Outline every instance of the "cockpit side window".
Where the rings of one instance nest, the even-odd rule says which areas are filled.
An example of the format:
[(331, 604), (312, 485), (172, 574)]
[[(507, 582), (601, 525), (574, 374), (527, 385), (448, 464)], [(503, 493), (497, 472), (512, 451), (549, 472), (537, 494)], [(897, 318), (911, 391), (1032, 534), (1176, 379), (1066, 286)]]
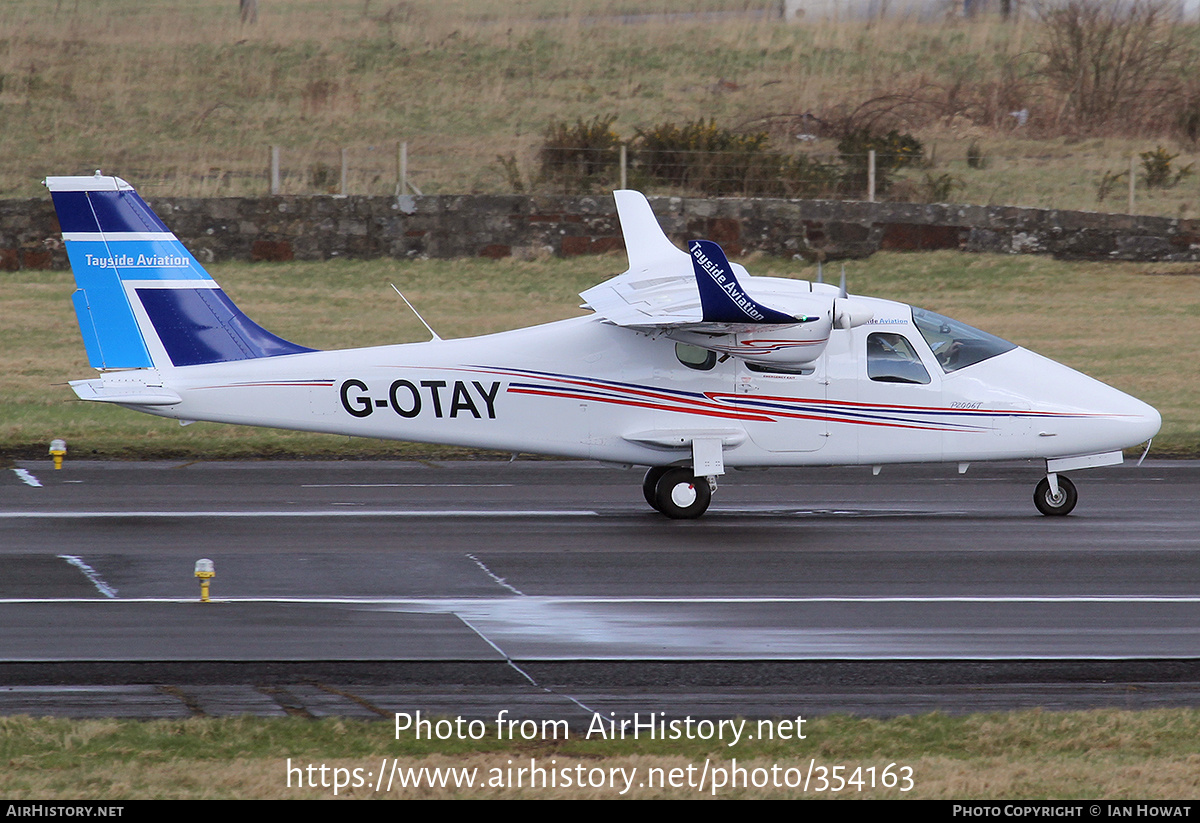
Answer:
[(715, 352), (693, 345), (682, 343), (676, 343), (675, 348), (677, 358), (680, 363), (692, 369), (701, 370), (711, 370), (715, 366), (717, 359)]
[(867, 367), (868, 377), (872, 380), (882, 382), (927, 384), (931, 383), (931, 378), (913, 347), (906, 337), (897, 333), (871, 333), (867, 339)]
[(913, 319), (915, 324), (945, 372), (950, 373), (1016, 348), (1015, 344), (960, 322), (929, 311), (913, 307)]

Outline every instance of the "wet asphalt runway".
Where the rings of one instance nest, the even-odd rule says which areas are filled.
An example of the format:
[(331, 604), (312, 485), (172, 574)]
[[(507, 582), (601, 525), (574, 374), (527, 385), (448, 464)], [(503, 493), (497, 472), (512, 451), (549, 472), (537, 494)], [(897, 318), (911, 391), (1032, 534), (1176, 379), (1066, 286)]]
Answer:
[[(0, 477), (0, 661), (0, 713), (154, 716), (237, 713), (381, 716), (411, 708), (494, 717), (496, 705), (556, 716), (592, 709), (689, 710), (715, 715), (845, 711), (880, 714), (1035, 706), (1197, 705), (1200, 650), (1200, 463), (1160, 461), (1075, 474), (1081, 501), (1071, 518), (1043, 518), (1031, 505), (1036, 465), (974, 466), (962, 477), (951, 467), (887, 467), (875, 478), (867, 468), (732, 472), (701, 521), (670, 522), (645, 507), (638, 471), (571, 462), (69, 463), (58, 473), (47, 463), (24, 463)], [(200, 604), (192, 565), (201, 556), (214, 560), (213, 603)]]

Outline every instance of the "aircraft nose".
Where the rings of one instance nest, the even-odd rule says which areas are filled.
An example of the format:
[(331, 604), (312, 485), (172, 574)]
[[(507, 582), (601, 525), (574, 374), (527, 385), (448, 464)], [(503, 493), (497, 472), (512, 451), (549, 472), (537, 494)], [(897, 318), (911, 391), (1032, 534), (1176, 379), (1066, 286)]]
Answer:
[(1047, 413), (1037, 424), (1041, 436), (1055, 441), (1055, 449), (1077, 453), (1112, 451), (1134, 447), (1154, 437), (1161, 430), (1161, 414), (1148, 404), (1121, 391), (1059, 364), (1054, 368), (1042, 369), (1042, 377), (1051, 379), (1042, 384), (1047, 390), (1040, 407)]
[(1143, 402), (1125, 395), (1135, 406), (1130, 415), (1127, 423), (1133, 444), (1139, 443), (1151, 439), (1160, 431), (1162, 421), (1160, 413), (1154, 408)]

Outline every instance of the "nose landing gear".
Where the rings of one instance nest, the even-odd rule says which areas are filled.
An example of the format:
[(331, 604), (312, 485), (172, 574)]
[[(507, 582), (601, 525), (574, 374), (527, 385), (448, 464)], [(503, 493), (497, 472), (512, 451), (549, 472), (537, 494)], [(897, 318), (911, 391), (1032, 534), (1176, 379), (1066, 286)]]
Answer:
[(1076, 489), (1072, 481), (1066, 477), (1051, 473), (1037, 484), (1034, 495), (1034, 504), (1043, 515), (1050, 516), (1064, 516), (1070, 513), (1076, 505), (1078, 497)]

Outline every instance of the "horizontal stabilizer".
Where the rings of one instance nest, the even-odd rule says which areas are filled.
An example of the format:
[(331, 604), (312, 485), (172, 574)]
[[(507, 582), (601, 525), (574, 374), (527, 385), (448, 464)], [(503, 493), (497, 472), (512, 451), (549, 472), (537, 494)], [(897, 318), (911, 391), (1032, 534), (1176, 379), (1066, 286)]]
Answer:
[(179, 404), (182, 399), (178, 393), (160, 386), (134, 385), (106, 385), (100, 380), (81, 380), (70, 382), (71, 387), (78, 397), (83, 400), (105, 402), (123, 405), (163, 406)]

